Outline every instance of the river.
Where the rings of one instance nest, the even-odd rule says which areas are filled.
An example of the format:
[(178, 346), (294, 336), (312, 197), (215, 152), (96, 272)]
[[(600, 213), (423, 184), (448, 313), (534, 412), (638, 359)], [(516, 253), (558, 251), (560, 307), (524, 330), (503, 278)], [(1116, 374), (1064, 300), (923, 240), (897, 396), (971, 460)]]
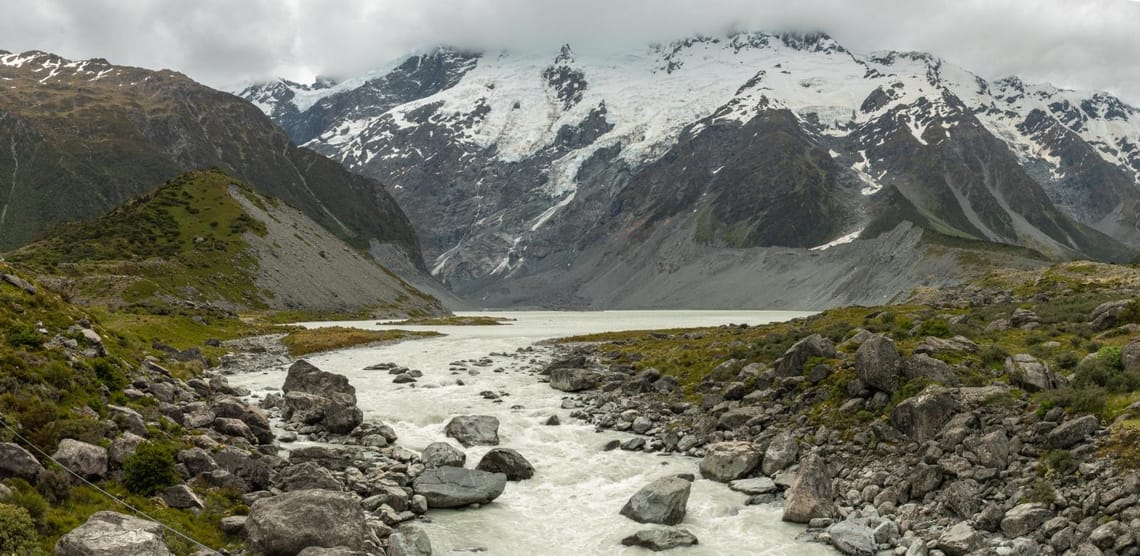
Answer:
[[(463, 414), (493, 415), (500, 420), (500, 445), (518, 450), (534, 465), (537, 474), (530, 480), (508, 483), (505, 493), (494, 502), (476, 510), (431, 510), (426, 527), (436, 554), (541, 555), (652, 554), (649, 550), (620, 546), (620, 539), (650, 525), (637, 524), (617, 513), (630, 495), (658, 476), (687, 472), (697, 474), (682, 526), (698, 537), (699, 545), (669, 552), (678, 555), (800, 555), (835, 554), (829, 547), (794, 541), (803, 527), (783, 523), (779, 506), (744, 506), (747, 497), (712, 481), (699, 479), (697, 459), (600, 448), (609, 440), (632, 438), (627, 433), (602, 432), (569, 417), (570, 410), (561, 409), (563, 394), (536, 380), (535, 375), (523, 371), (532, 356), (492, 357), (489, 366), (465, 365), (479, 374), (452, 371), (452, 361), (481, 359), (493, 353), (513, 353), (543, 340), (593, 332), (709, 326), (731, 323), (760, 324), (797, 318), (808, 313), (773, 311), (649, 311), (535, 312), (497, 312), (490, 315), (517, 319), (507, 326), (472, 326), (396, 327), (438, 330), (447, 336), (376, 347), (349, 349), (312, 356), (309, 361), (326, 371), (346, 375), (357, 390), (358, 402), (368, 420), (382, 420), (397, 430), (399, 445), (418, 451), (431, 442), (446, 441), (442, 428), (451, 416)], [(232, 377), (230, 381), (260, 393), (280, 389), (285, 377), (283, 368)], [(363, 370), (365, 366), (388, 361), (424, 372), (416, 387), (394, 384), (388, 372)], [(373, 321), (304, 323), (308, 327), (339, 325), (369, 329), (388, 328)], [(466, 448), (468, 468), (474, 466), (489, 447)], [(499, 404), (480, 396), (481, 391), (507, 392)], [(561, 426), (542, 425), (551, 414), (560, 416)]]

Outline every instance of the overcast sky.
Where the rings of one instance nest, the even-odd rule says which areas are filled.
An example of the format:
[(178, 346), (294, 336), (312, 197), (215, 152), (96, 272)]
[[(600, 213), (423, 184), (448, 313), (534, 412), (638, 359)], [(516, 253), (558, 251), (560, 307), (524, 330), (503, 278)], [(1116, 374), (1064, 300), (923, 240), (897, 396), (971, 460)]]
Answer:
[(104, 57), (115, 63), (179, 70), (200, 81), (219, 88), (231, 88), (243, 82), (275, 76), (306, 80), (316, 75), (346, 76), (365, 71), (414, 49), (443, 44), (479, 48), (548, 49), (569, 41), (579, 52), (621, 48), (734, 28), (766, 30), (823, 30), (856, 53), (884, 49), (929, 51), (990, 78), (1016, 73), (1033, 81), (1047, 81), (1066, 87), (1108, 90), (1140, 105), (1140, 4), (1133, 0), (589, 0), (1, 0), (0, 50), (48, 50), (70, 58)]

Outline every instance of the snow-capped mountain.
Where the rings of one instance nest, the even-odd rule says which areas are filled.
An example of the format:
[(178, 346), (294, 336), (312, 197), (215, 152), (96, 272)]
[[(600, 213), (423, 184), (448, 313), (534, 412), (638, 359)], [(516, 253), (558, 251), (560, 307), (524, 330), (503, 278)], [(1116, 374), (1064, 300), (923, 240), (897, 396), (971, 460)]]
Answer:
[[(744, 33), (721, 37), (698, 37), (617, 54), (579, 54), (568, 46), (550, 54), (476, 53), (439, 49), (350, 81), (305, 86), (282, 81), (254, 86), (240, 92), (281, 124), (295, 140), (385, 184), (419, 229), (429, 267), (458, 290), (494, 302), (655, 304), (649, 296), (622, 302), (614, 292), (675, 274), (674, 293), (729, 258), (744, 257), (755, 263), (779, 249), (811, 266), (846, 252), (874, 251), (873, 239), (922, 228), (930, 238), (987, 242), (1023, 247), (1052, 258), (1087, 257), (1112, 260), (1130, 259), (1140, 243), (1140, 112), (1107, 94), (1067, 91), (1010, 78), (991, 82), (929, 54), (892, 52), (856, 55), (827, 36)], [(787, 272), (787, 281), (812, 281), (804, 272)]]

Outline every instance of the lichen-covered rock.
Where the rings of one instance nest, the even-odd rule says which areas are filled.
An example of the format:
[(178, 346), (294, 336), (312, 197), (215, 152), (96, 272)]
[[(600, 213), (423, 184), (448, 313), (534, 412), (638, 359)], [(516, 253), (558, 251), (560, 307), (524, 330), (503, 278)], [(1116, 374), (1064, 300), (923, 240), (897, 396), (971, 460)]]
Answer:
[(108, 457), (107, 450), (101, 447), (71, 439), (62, 439), (53, 458), (59, 463), (72, 471), (87, 478), (103, 478), (108, 470)]
[(477, 503), (484, 504), (491, 502), (503, 493), (507, 479), (505, 474), (449, 467), (439, 467), (424, 471), (412, 484), (416, 493), (425, 497), (430, 508), (448, 508), (459, 507)]
[(761, 454), (751, 443), (740, 441), (715, 443), (707, 447), (705, 456), (700, 463), (700, 472), (705, 478), (720, 482), (728, 482), (742, 477), (753, 470), (760, 464)]
[(833, 518), (837, 511), (833, 500), (832, 475), (826, 463), (817, 452), (812, 452), (802, 459), (798, 472), (785, 495), (785, 503), (782, 520), (806, 524), (814, 518)]
[(901, 358), (892, 339), (880, 334), (872, 336), (861, 345), (855, 354), (855, 364), (858, 378), (868, 385), (879, 390), (892, 394), (899, 386)]
[(344, 547), (354, 550), (363, 550), (368, 531), (365, 514), (356, 498), (348, 494), (323, 490), (300, 490), (257, 500), (251, 507), (245, 526), (250, 546), (253, 550), (266, 556), (293, 556), (308, 547)]
[(109, 511), (102, 511), (94, 514), (82, 525), (61, 537), (54, 548), (54, 556), (117, 556), (132, 555), (167, 556), (172, 553), (166, 548), (163, 529), (159, 524), (141, 519)]
[(805, 371), (804, 366), (810, 360), (817, 357), (832, 358), (836, 356), (835, 347), (831, 341), (818, 334), (813, 334), (802, 339), (791, 346), (775, 364), (775, 375), (781, 377), (802, 376)]
[(940, 430), (960, 409), (960, 403), (950, 389), (934, 386), (929, 386), (919, 394), (898, 404), (891, 414), (891, 422), (894, 427), (911, 439), (920, 443), (934, 438)]

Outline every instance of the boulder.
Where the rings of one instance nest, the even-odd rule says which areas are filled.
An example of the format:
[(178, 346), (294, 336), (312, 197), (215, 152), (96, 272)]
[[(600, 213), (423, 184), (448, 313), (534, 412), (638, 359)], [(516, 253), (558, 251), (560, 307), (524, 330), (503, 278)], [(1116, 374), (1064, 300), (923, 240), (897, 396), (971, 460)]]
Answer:
[(600, 381), (600, 374), (594, 371), (584, 369), (568, 368), (553, 369), (550, 373), (550, 386), (555, 389), (566, 392), (576, 392), (591, 389), (597, 386)]
[(460, 450), (445, 442), (435, 442), (428, 445), (421, 454), (421, 461), (426, 468), (442, 467), (446, 466), (463, 468), (466, 461), (466, 454)]
[(238, 419), (247, 425), (253, 433), (259, 443), (264, 444), (272, 443), (274, 439), (268, 417), (264, 411), (256, 406), (250, 405), (231, 397), (221, 397), (214, 401), (211, 408), (216, 417)]
[(246, 520), (247, 522), (248, 516), (243, 515), (223, 517), (220, 521), (220, 527), (223, 532), (232, 535), (236, 535), (244, 533)]
[(874, 530), (863, 524), (849, 519), (832, 524), (827, 530), (832, 545), (843, 554), (861, 556), (870, 556), (876, 553), (876, 543), (874, 537)]
[(449, 421), (445, 427), (445, 435), (460, 442), (463, 446), (468, 447), (475, 445), (498, 445), (499, 441), (498, 432), (499, 420), (491, 416), (456, 416)]
[(74, 472), (87, 478), (103, 478), (108, 470), (108, 457), (107, 450), (101, 447), (71, 439), (62, 439), (53, 458), (60, 464)]
[(484, 455), (477, 465), (476, 469), (493, 473), (502, 473), (506, 475), (508, 481), (524, 480), (533, 477), (536, 469), (518, 452), (509, 448), (493, 448)]
[(774, 480), (767, 477), (759, 477), (755, 478), (733, 480), (729, 484), (729, 489), (751, 495), (760, 495), (775, 492), (778, 488)]
[(345, 376), (323, 371), (311, 364), (305, 360), (299, 360), (290, 366), (284, 383), (281, 390), (286, 393), (296, 391), (317, 395), (322, 397), (331, 398), (333, 394), (344, 394), (350, 396), (355, 404), (355, 389)]
[(1003, 430), (996, 430), (969, 444), (971, 449), (977, 456), (979, 465), (984, 467), (996, 469), (1000, 471), (1005, 469), (1009, 460), (1009, 440)]
[(165, 503), (170, 507), (178, 509), (204, 509), (205, 505), (192, 489), (185, 484), (168, 487), (161, 491), (161, 496)]
[(1140, 340), (1129, 343), (1121, 349), (1121, 362), (1124, 371), (1133, 371), (1140, 370)]
[(243, 438), (252, 444), (258, 444), (257, 437), (246, 423), (238, 419), (226, 418), (219, 417), (214, 419), (213, 429), (218, 432), (225, 435), (238, 438)]
[(171, 555), (165, 544), (164, 532), (159, 524), (119, 513), (107, 511), (101, 511), (92, 515), (84, 524), (61, 537), (54, 547), (54, 556), (116, 556), (131, 555), (166, 556)]
[(308, 547), (297, 554), (297, 556), (372, 556), (368, 552), (355, 550), (345, 547), (335, 547), (331, 548), (317, 547)]
[(1093, 415), (1088, 415), (1070, 420), (1057, 426), (1046, 435), (1046, 443), (1050, 448), (1061, 449), (1068, 448), (1083, 441), (1100, 428), (1099, 419)]
[(250, 547), (254, 551), (269, 556), (293, 556), (308, 547), (344, 547), (354, 550), (363, 550), (368, 531), (365, 514), (356, 498), (348, 494), (323, 490), (300, 490), (257, 500), (252, 504), (245, 526)]
[(0, 443), (0, 478), (16, 477), (31, 481), (35, 480), (38, 475), (44, 468), (35, 458), (32, 454), (22, 447), (13, 443)]
[(1029, 392), (1036, 392), (1054, 389), (1057, 385), (1057, 380), (1047, 364), (1028, 354), (1016, 354), (1006, 359), (1004, 367), (1005, 372), (1010, 378), (1012, 382)]
[(407, 523), (400, 526), (398, 530), (389, 537), (389, 543), (388, 556), (432, 556), (432, 550), (429, 537), (421, 525), (411, 523)]
[(806, 523), (816, 518), (833, 518), (837, 510), (833, 500), (832, 477), (827, 465), (819, 454), (813, 451), (803, 458), (797, 473), (785, 495), (785, 504), (782, 519), (789, 522)]
[(656, 528), (641, 530), (621, 540), (623, 546), (638, 546), (654, 551), (664, 551), (679, 547), (692, 546), (698, 544), (698, 539), (689, 531), (679, 528)]
[(904, 377), (908, 380), (918, 378), (948, 386), (959, 386), (960, 382), (955, 372), (947, 363), (924, 354), (918, 354), (905, 360), (902, 368)]
[(289, 466), (280, 471), (276, 480), (276, 484), (282, 491), (297, 491), (317, 489), (332, 491), (338, 491), (343, 490), (343, 485), (328, 469), (312, 461), (308, 461), (300, 464)]
[(148, 434), (145, 421), (141, 414), (132, 408), (110, 404), (105, 407), (107, 407), (111, 419), (119, 429), (144, 437)]
[(655, 523), (667, 525), (674, 525), (682, 521), (686, 513), (686, 507), (691, 489), (691, 481), (677, 476), (669, 476), (655, 480), (636, 492), (620, 510), (620, 514), (640, 523)]
[(125, 462), (126, 458), (135, 453), (137, 449), (145, 440), (144, 438), (129, 432), (124, 432), (123, 434), (112, 441), (109, 452), (110, 463), (117, 467), (121, 467)]
[(218, 469), (218, 465), (208, 452), (201, 448), (192, 448), (181, 450), (177, 455), (178, 462), (186, 466), (188, 472), (191, 477), (197, 476), (202, 473), (208, 473)]
[(1118, 300), (1103, 303), (1094, 308), (1090, 315), (1089, 319), (1091, 327), (1097, 331), (1106, 330), (1117, 326), (1121, 316), (1131, 304), (1132, 300)]
[(924, 389), (921, 393), (898, 404), (891, 414), (891, 422), (894, 427), (912, 440), (921, 443), (934, 438), (945, 424), (961, 409), (953, 390), (932, 385)]
[(855, 353), (855, 364), (858, 378), (868, 385), (879, 390), (892, 394), (899, 387), (899, 371), (901, 359), (893, 340), (883, 335), (879, 334), (871, 337), (863, 343)]
[(740, 441), (714, 443), (706, 448), (706, 454), (700, 463), (700, 472), (705, 478), (720, 482), (727, 482), (741, 478), (756, 468), (760, 464), (761, 454), (751, 443)]
[(836, 354), (835, 347), (831, 341), (818, 334), (813, 334), (802, 339), (793, 344), (775, 364), (775, 374), (779, 377), (804, 376), (805, 371), (804, 367), (809, 360), (819, 357), (826, 358), (834, 358)]
[(449, 508), (465, 506), (471, 504), (485, 504), (494, 500), (504, 491), (507, 479), (503, 473), (489, 473), (484, 471), (463, 469), (452, 467), (439, 467), (424, 471), (412, 484), (416, 493), (425, 497), (430, 508)]
[(979, 533), (965, 520), (956, 524), (942, 533), (937, 542), (937, 547), (949, 556), (963, 556), (972, 553), (980, 548), (984, 542), (984, 537)]
[(1022, 503), (1007, 511), (1000, 525), (1002, 532), (1011, 538), (1026, 536), (1034, 532), (1053, 516), (1052, 512), (1047, 509), (1044, 505), (1036, 503)]
[(763, 456), (762, 470), (765, 475), (771, 476), (785, 469), (794, 464), (798, 455), (799, 445), (795, 437), (787, 432), (782, 432), (772, 439)]
[(979, 346), (969, 339), (963, 336), (955, 336), (949, 339), (933, 337), (926, 337), (914, 350), (914, 354), (932, 354), (950, 352), (954, 352), (975, 353), (979, 351)]
[[(354, 388), (344, 376), (323, 371), (304, 360), (299, 360), (290, 367), (282, 389), (285, 394), (285, 408), (283, 415), (285, 419), (306, 424), (320, 424), (329, 432), (335, 434), (348, 434), (363, 422), (363, 412), (358, 408)], [(300, 396), (296, 394), (307, 394), (310, 396)]]

